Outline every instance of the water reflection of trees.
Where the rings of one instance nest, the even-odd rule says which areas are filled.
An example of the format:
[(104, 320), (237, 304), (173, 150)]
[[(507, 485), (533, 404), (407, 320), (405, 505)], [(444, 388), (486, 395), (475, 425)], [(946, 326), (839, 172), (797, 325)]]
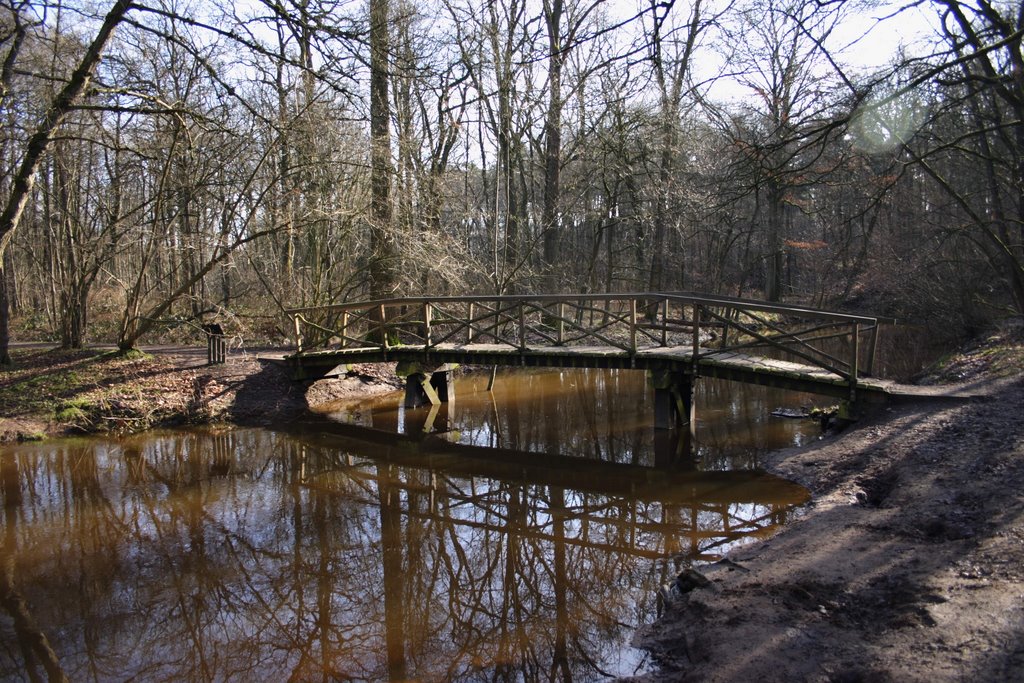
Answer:
[[(629, 667), (620, 660), (634, 628), (653, 617), (655, 589), (695, 554), (711, 558), (726, 544), (769, 528), (784, 515), (785, 503), (697, 502), (688, 506), (577, 491), (567, 487), (444, 474), (444, 470), (405, 466), (267, 432), (237, 431), (221, 433), (173, 434), (118, 443), (20, 447), (2, 455), (5, 592), (21, 595), (36, 632), (52, 645), (54, 657), (73, 680), (123, 678), (202, 680), (246, 678), (292, 680), (586, 679)], [(6, 602), (7, 617), (0, 618), (0, 678), (18, 678), (44, 660), (22, 648), (15, 616)]]

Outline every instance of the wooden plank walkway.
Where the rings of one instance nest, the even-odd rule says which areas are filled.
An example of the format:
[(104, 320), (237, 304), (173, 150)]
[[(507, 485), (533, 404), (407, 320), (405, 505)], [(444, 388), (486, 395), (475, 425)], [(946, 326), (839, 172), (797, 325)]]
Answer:
[[(796, 390), (842, 398), (850, 398), (851, 388), (847, 378), (819, 367), (734, 351), (698, 348), (696, 368), (693, 362), (693, 349), (691, 345), (639, 347), (634, 353), (610, 346), (527, 346), (523, 348), (506, 344), (473, 344), (406, 345), (384, 348), (378, 346), (317, 350), (286, 356), (285, 360), (295, 371), (298, 378), (310, 379), (328, 375), (339, 365), (357, 362), (411, 362), (437, 366), (447, 363), (490, 366), (537, 367), (584, 367), (672, 371)], [(895, 385), (889, 381), (861, 377), (856, 384), (859, 399), (885, 400)]]

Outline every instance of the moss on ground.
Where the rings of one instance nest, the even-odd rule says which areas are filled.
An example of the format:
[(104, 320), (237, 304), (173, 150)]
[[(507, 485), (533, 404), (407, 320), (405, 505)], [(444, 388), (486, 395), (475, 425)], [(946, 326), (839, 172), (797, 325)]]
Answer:
[(96, 377), (103, 374), (103, 370), (94, 366), (100, 354), (94, 351), (16, 350), (12, 354), (14, 366), (0, 373), (0, 412), (9, 417), (33, 414), (46, 414), (56, 412), (62, 401), (69, 400), (93, 384)]
[[(5, 418), (15, 426), (1, 430), (6, 438), (28, 439), (41, 434), (35, 425), (47, 425), (46, 432), (91, 431), (106, 428), (105, 416), (114, 405), (121, 414), (132, 415), (137, 412), (136, 406), (158, 401), (161, 389), (155, 388), (150, 392), (141, 392), (140, 387), (150, 381), (157, 381), (165, 369), (162, 361), (142, 352), (132, 351), (127, 353), (92, 350), (71, 351), (54, 349), (13, 349), (14, 366), (0, 372), (0, 417)], [(119, 400), (128, 395), (128, 401)]]
[(83, 423), (91, 422), (89, 415), (96, 407), (92, 401), (86, 398), (77, 398), (61, 402), (54, 408), (54, 419), (59, 422), (85, 426)]
[(955, 352), (945, 355), (930, 369), (925, 373), (922, 383), (929, 384), (940, 384), (966, 382), (980, 377), (997, 378), (1010, 377), (1024, 373), (1024, 330), (1017, 326), (1011, 326), (1005, 329), (998, 330), (968, 344)]

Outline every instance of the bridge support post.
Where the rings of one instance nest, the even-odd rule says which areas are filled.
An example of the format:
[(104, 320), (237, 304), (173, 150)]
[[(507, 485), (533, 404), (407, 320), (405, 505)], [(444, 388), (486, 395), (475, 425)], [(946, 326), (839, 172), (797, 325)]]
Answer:
[(418, 363), (410, 363), (405, 362), (397, 364), (396, 375), (406, 378), (406, 387), (404, 403), (405, 408), (415, 408), (428, 405), (436, 405), (449, 402), (454, 399), (454, 386), (451, 375), (454, 366), (447, 364), (435, 370), (431, 371), (424, 368)]
[(693, 397), (694, 376), (684, 372), (652, 370), (648, 376), (654, 392), (655, 429), (673, 429), (686, 425), (692, 433), (695, 423), (695, 407)]
[(654, 466), (659, 469), (680, 471), (695, 469), (695, 454), (692, 431), (683, 429), (678, 430), (656, 429), (654, 433)]
[(860, 420), (864, 413), (865, 407), (862, 401), (845, 399), (840, 401), (837, 413), (834, 418), (842, 425), (848, 425), (856, 422)]
[(404, 421), (404, 433), (409, 436), (422, 437), (434, 435), (457, 440), (457, 432), (452, 432), (451, 421), (448, 403), (432, 404), (428, 410), (406, 411)]
[(439, 405), (441, 401), (427, 376), (421, 373), (414, 373), (406, 376), (406, 387), (404, 405), (407, 408), (416, 408), (427, 405)]
[(439, 399), (442, 403), (447, 403), (454, 400), (454, 389), (453, 374), (450, 369), (442, 369), (431, 373), (430, 383), (436, 392)]

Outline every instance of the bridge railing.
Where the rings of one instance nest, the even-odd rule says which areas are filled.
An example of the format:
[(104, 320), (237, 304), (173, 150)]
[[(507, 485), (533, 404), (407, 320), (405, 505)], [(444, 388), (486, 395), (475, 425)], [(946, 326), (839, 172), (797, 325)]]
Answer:
[(643, 349), (687, 347), (694, 359), (748, 352), (808, 364), (855, 382), (858, 376), (872, 373), (880, 324), (895, 322), (890, 319), (848, 314), (754, 300), (680, 292), (661, 293), (435, 297), (416, 297), (358, 302), (290, 310), (297, 354), (329, 349), (419, 346), (429, 349), (441, 345), (491, 344), (523, 350), (556, 347), (601, 346), (633, 353)]

